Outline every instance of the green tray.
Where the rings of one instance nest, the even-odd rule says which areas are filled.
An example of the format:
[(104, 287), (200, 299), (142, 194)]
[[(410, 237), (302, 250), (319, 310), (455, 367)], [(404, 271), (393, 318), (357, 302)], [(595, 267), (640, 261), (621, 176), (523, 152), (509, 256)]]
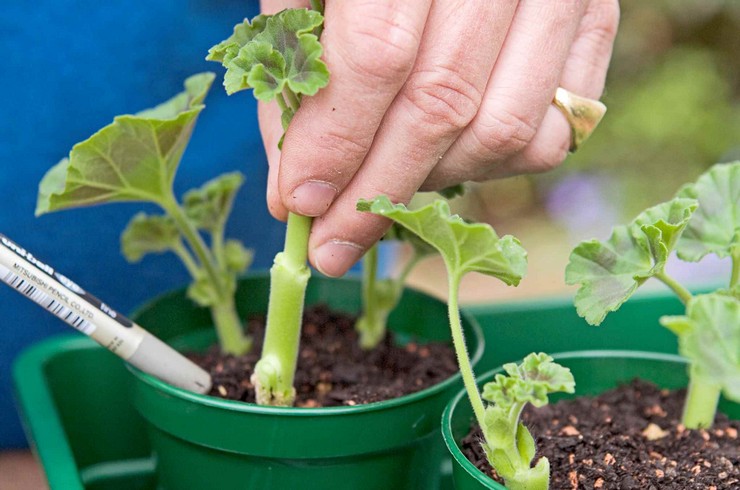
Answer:
[[(154, 464), (141, 418), (135, 411), (129, 397), (132, 378), (120, 360), (87, 338), (74, 333), (51, 338), (29, 348), (14, 363), (13, 376), (17, 400), (28, 438), (44, 468), (51, 489), (77, 490), (81, 489), (136, 490), (155, 489)], [(611, 314), (601, 327), (589, 327), (576, 314), (569, 299), (544, 302), (526, 302), (468, 308), (478, 320), (485, 334), (487, 351), (476, 370), (483, 372), (507, 362), (517, 360), (533, 350), (544, 350), (550, 352), (602, 349), (650, 350), (656, 352), (677, 353), (675, 337), (657, 323), (657, 318), (663, 314), (678, 314), (682, 308), (677, 299), (661, 296), (642, 296), (624, 305), (619, 312)], [(448, 475), (443, 474), (443, 488), (451, 488)]]

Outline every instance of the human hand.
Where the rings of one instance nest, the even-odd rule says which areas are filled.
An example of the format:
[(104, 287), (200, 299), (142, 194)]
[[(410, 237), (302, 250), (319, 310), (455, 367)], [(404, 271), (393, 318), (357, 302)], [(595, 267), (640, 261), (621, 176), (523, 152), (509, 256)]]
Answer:
[[(289, 211), (315, 217), (309, 244), (309, 259), (324, 275), (342, 276), (385, 232), (390, 223), (382, 217), (354, 211), (357, 200), (385, 194), (394, 202), (407, 203), (417, 190), (436, 190), (467, 181), (478, 181), (552, 169), (565, 159), (571, 140), (571, 129), (562, 114), (551, 103), (558, 85), (583, 97), (598, 99), (602, 93), (619, 17), (618, 0), (417, 0), (405, 2), (391, 0), (326, 1), (323, 40), (325, 61), (332, 75), (329, 85), (313, 97), (305, 97), (286, 134), (281, 154), (277, 147), (282, 132), (279, 107), (260, 103), (259, 118), (269, 164), (267, 199), (271, 214), (283, 220)], [(262, 11), (269, 14), (286, 8), (309, 6), (306, 0), (262, 0)]]

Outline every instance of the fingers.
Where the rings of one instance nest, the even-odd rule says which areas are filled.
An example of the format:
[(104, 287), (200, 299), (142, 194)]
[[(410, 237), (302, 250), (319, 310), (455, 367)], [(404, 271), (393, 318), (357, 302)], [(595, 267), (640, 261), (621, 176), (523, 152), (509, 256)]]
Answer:
[[(600, 98), (604, 88), (606, 76), (619, 21), (619, 6), (617, 0), (591, 0), (578, 30), (577, 36), (570, 50), (562, 75), (560, 86), (578, 95), (595, 99)], [(551, 104), (536, 134), (528, 146), (520, 153), (503, 162), (484, 178), (500, 177), (517, 174), (546, 171), (558, 165), (566, 158), (571, 140), (571, 129), (562, 113)]]
[[(592, 0), (588, 4), (567, 57), (561, 77), (560, 85), (578, 95), (598, 99), (603, 91), (604, 84), (619, 20), (619, 8), (617, 0)], [(525, 173), (539, 172), (551, 169), (559, 164), (565, 159), (570, 144), (571, 130), (562, 114), (552, 105), (548, 103), (545, 115), (531, 140), (522, 151), (503, 159), (499, 159), (477, 155), (477, 167), (484, 170), (476, 176), (467, 176), (472, 180), (479, 181)], [(476, 167), (469, 158), (460, 164)]]
[(492, 166), (521, 151), (532, 141), (550, 106), (555, 90), (560, 83), (562, 72), (586, 6), (581, 0), (557, 1), (523, 0), (518, 7), (487, 86), (482, 106), (476, 117), (447, 152), (421, 188), (429, 190), (477, 178)]
[[(333, 276), (341, 275), (385, 232), (389, 221), (379, 217), (354, 211), (357, 200), (384, 194), (396, 202), (408, 202), (442, 155), (477, 113), (490, 72), (516, 7), (516, 2), (492, 2), (488, 0), (434, 1), (431, 8), (417, 58), (405, 84), (385, 114), (364, 162), (326, 213), (315, 221), (309, 246), (311, 262), (323, 273)], [(474, 49), (483, 45), (487, 49)]]
[(289, 8), (308, 8), (310, 5), (310, 0), (260, 0), (260, 12), (269, 15), (276, 13)]
[(330, 84), (315, 96), (303, 99), (301, 108), (291, 122), (281, 157), (278, 186), (283, 206), (290, 211), (309, 216), (317, 216), (324, 213), (336, 197), (353, 177), (369, 150), (384, 114), (398, 93), (414, 63), (426, 21), (431, 0), (400, 2), (392, 0), (366, 0), (354, 2), (327, 2), (322, 42), (325, 47), (324, 59), (331, 74)]

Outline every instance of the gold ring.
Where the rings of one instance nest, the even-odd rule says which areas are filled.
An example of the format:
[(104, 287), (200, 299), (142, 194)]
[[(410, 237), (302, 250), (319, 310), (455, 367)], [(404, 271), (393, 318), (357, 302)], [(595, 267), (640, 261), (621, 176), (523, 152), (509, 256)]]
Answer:
[(571, 128), (571, 142), (569, 150), (573, 154), (588, 138), (602, 119), (606, 111), (606, 106), (600, 101), (579, 96), (572, 93), (558, 86), (552, 103), (563, 113)]

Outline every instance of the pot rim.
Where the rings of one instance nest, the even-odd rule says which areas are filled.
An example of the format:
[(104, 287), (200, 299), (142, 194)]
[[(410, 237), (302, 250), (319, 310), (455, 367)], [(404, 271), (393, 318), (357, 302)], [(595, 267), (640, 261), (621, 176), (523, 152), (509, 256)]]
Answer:
[[(228, 400), (207, 395), (197, 394), (171, 385), (143, 372), (134, 366), (127, 364), (127, 368), (140, 380), (153, 388), (173, 397), (218, 409), (239, 412), (279, 416), (314, 417), (333, 417), (339, 415), (354, 415), (364, 412), (371, 412), (392, 409), (400, 406), (409, 405), (431, 396), (438, 394), (461, 380), (461, 375), (458, 371), (448, 378), (434, 385), (422, 390), (396, 398), (352, 406), (328, 407), (311, 408), (307, 407), (282, 407), (266, 406), (238, 401)], [(485, 347), (484, 335), (478, 322), (473, 315), (462, 308), (460, 313), (469, 330), (477, 340), (476, 348), (469, 356), (474, 366), (482, 357)], [(147, 308), (154, 304), (159, 300), (177, 294), (177, 290), (165, 293), (142, 306), (137, 312)], [(446, 304), (443, 300), (418, 289), (406, 286), (405, 288), (428, 297), (441, 303)], [(264, 278), (266, 273), (254, 273), (246, 278)], [(352, 280), (356, 278), (344, 278)]]

